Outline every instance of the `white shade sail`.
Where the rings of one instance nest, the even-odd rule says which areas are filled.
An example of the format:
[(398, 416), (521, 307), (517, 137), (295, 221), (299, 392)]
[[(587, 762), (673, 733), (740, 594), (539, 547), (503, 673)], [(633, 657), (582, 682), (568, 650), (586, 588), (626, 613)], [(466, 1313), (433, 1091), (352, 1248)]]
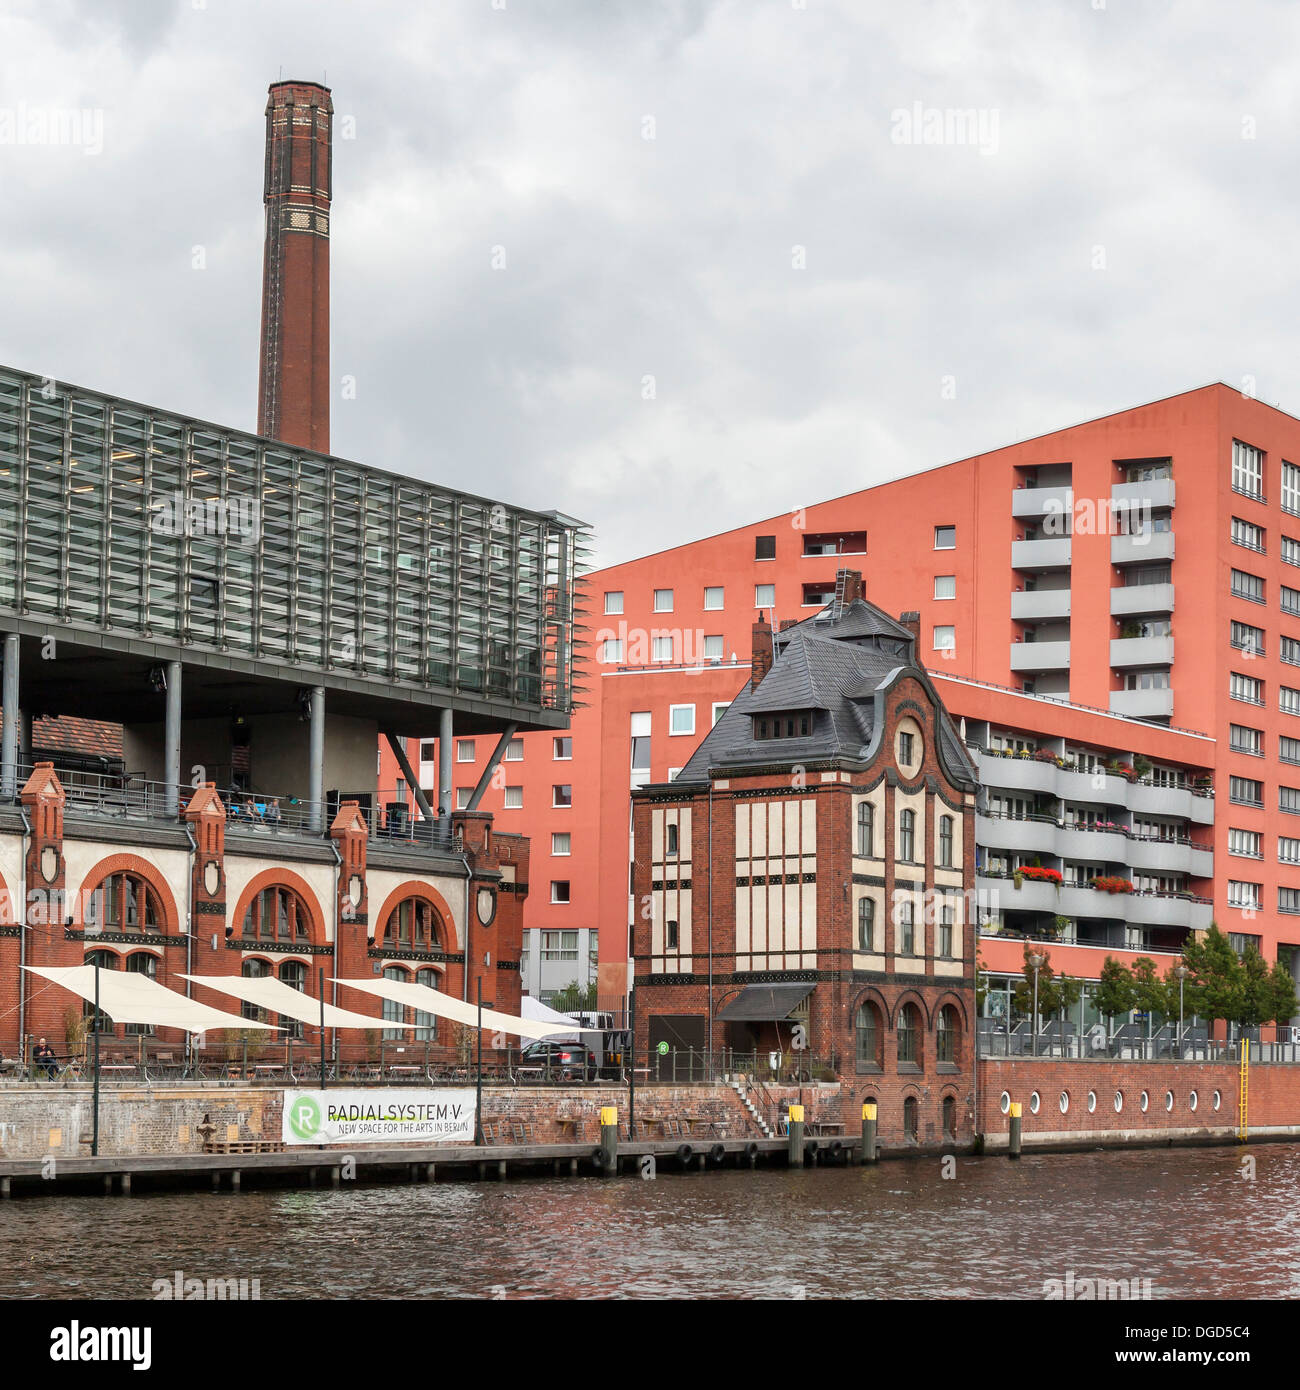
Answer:
[[(268, 1011), (319, 1026), (322, 1018), (321, 1003), (283, 981), (270, 976), (260, 977), (182, 975), (185, 979), (255, 1005)], [(327, 1002), (324, 1006), (324, 1023), (327, 1028), (377, 1029), (382, 1028), (411, 1028), (415, 1025), (396, 1023), (343, 1009)]]
[(191, 1033), (200, 1033), (215, 1029), (244, 1029), (278, 1032), (277, 1028), (209, 1007), (163, 986), (142, 974), (83, 965), (72, 967), (22, 967), (30, 972), (64, 988), (91, 1003), (95, 1002), (97, 972), (99, 977), (99, 1009), (116, 1022), (178, 1028)]
[[(338, 983), (429, 1013), (473, 1027), (479, 1026), (478, 1005), (457, 999), (421, 984), (377, 977), (358, 979), (340, 979)], [(486, 1008), (481, 1013), (483, 1031), (502, 1032), (537, 1040), (555, 1037), (575, 1030), (571, 1020), (564, 1025), (527, 1020)]]
[(531, 996), (524, 995), (521, 1000), (521, 1014), (525, 1020), (545, 1023), (549, 1022), (557, 1024), (568, 1032), (574, 1034), (585, 1032), (601, 1033), (605, 1030), (585, 1026), (568, 1016), (553, 1009)]

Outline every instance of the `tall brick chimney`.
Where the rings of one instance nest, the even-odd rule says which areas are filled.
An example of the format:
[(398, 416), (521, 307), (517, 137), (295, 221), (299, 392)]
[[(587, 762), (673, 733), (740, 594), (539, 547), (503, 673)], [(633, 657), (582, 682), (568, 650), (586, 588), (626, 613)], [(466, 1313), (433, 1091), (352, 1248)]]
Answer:
[(751, 687), (756, 689), (773, 666), (773, 631), (766, 619), (761, 619), (752, 625), (752, 648)]
[(920, 642), (920, 624), (921, 620), (919, 611), (908, 611), (900, 614), (900, 623), (910, 631), (918, 649)]
[(322, 453), (329, 452), (330, 374), (329, 325), (329, 229), (332, 185), (332, 104), (329, 89), (311, 82), (278, 82), (270, 86), (267, 106), (264, 199), (266, 209), (258, 422), (259, 434)]

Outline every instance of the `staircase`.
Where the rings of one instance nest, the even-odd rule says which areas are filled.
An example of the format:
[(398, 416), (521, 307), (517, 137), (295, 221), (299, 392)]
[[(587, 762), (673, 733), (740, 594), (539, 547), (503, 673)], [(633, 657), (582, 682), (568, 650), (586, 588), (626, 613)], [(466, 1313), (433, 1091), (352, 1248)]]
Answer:
[(729, 1083), (754, 1123), (764, 1136), (769, 1139), (775, 1137), (769, 1125), (749, 1098), (745, 1085), (742, 1080), (733, 1078)]

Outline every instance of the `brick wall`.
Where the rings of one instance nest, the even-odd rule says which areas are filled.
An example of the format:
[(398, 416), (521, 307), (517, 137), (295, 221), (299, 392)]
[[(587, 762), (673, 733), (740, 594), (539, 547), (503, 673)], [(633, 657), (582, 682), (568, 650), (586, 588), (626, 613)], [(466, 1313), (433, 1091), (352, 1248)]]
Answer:
[[(1144, 1139), (1206, 1136), (1231, 1137), (1239, 1126), (1239, 1072), (1234, 1064), (1181, 1062), (1079, 1061), (1040, 1059), (991, 1059), (980, 1062), (977, 1127), (991, 1148), (1005, 1147), (1009, 1121), (1002, 1110), (1002, 1094), (1022, 1104), (1023, 1144), (1089, 1139), (1139, 1141)], [(1251, 1134), (1300, 1132), (1300, 1066), (1256, 1063), (1249, 1071), (1248, 1120)], [(1059, 1104), (1064, 1091), (1069, 1106), (1063, 1114)], [(1122, 1094), (1122, 1109), (1115, 1110), (1116, 1092)], [(1031, 1107), (1035, 1091), (1039, 1098), (1037, 1114)], [(1143, 1091), (1147, 1097), (1147, 1109), (1142, 1108)], [(1090, 1111), (1089, 1094), (1096, 1098)], [(1172, 1092), (1172, 1109), (1166, 1106)]]

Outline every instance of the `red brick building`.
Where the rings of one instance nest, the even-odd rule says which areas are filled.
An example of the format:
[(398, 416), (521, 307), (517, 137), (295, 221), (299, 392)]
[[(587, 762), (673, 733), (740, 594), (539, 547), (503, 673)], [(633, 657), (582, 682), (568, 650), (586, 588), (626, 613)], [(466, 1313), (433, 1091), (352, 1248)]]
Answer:
[(963, 1140), (972, 1134), (975, 937), (969, 905), (974, 872), (975, 770), (916, 654), (916, 631), (860, 599), (861, 575), (846, 573), (839, 598), (818, 616), (775, 633), (763, 622), (753, 629), (753, 675), (671, 783), (650, 785), (633, 793), (633, 944), (638, 1052), (751, 1053), (758, 1072), (779, 1052), (776, 1073), (811, 1079), (838, 1077), (858, 1100), (879, 1100), (883, 1142)]

